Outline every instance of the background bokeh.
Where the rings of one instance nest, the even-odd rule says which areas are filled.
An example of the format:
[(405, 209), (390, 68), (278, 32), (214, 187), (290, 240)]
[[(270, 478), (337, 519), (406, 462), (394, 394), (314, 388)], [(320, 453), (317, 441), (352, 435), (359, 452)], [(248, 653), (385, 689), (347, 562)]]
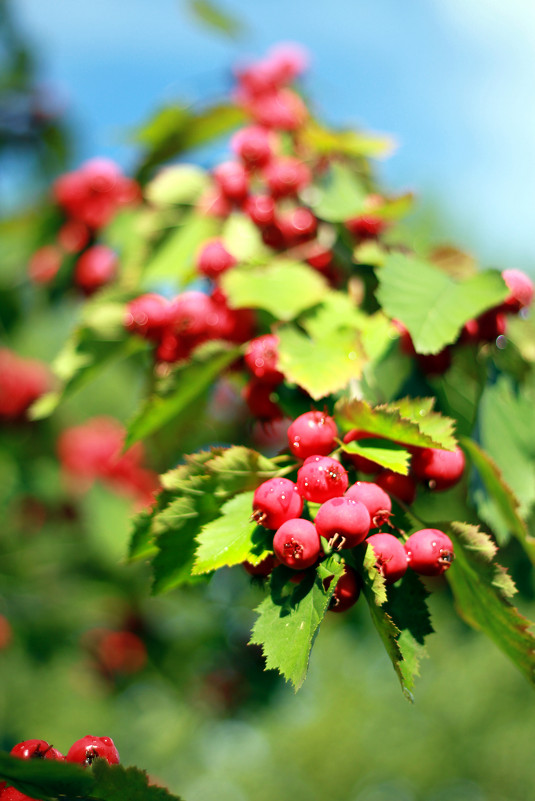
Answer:
[[(238, 570), (221, 572), (205, 593), (192, 588), (157, 599), (148, 597), (149, 577), (143, 565), (127, 567), (121, 562), (128, 536), (129, 501), (98, 485), (73, 508), (66, 505), (53, 447), (58, 424), (52, 421), (43, 438), (49, 451), (36, 455), (30, 429), (17, 432), (18, 449), (0, 459), (0, 499), (11, 512), (2, 542), (0, 610), (20, 624), (9, 646), (0, 653), (0, 747), (8, 749), (19, 739), (42, 736), (63, 750), (86, 733), (113, 736), (126, 764), (137, 764), (189, 801), (294, 801), (332, 798), (348, 801), (522, 801), (532, 796), (535, 703), (529, 687), (491, 643), (465, 627), (454, 614), (447, 590), (434, 593), (431, 604), (437, 634), (432, 638), (414, 706), (406, 701), (364, 609), (356, 608), (350, 622), (330, 618), (323, 627), (313, 653), (309, 678), (297, 696), (273, 674), (262, 674), (256, 655), (245, 644), (260, 594)], [(196, 105), (222, 97), (230, 86), (231, 66), (239, 59), (260, 55), (277, 40), (297, 40), (310, 50), (312, 65), (303, 85), (321, 116), (338, 125), (357, 125), (394, 135), (400, 146), (396, 154), (377, 168), (391, 190), (410, 188), (422, 196), (423, 217), (434, 232), (471, 249), (487, 265), (531, 269), (535, 259), (531, 189), (535, 176), (535, 11), (528, 0), (462, 3), (458, 0), (288, 2), (228, 0), (220, 5), (242, 24), (242, 34), (230, 39), (202, 24), (187, 3), (174, 0), (94, 0), (86, 5), (62, 0), (18, 0), (10, 6), (19, 33), (36, 60), (38, 81), (48, 89), (51, 104), (65, 109), (73, 166), (94, 155), (110, 156), (127, 169), (136, 161), (127, 133), (163, 103), (179, 99)], [(127, 420), (143, 390), (131, 364), (97, 382), (64, 405), (63, 420), (72, 423), (106, 412)], [(87, 634), (100, 627), (119, 628), (127, 621), (147, 642), (148, 664), (138, 675), (102, 675), (91, 660)], [(23, 354), (51, 360), (69, 329), (75, 310), (67, 305), (52, 321), (49, 310), (32, 307), (32, 328), (18, 328), (10, 343)], [(0, 196), (8, 213), (40, 191), (25, 160), (10, 153), (0, 176)], [(11, 501), (10, 487), (26, 484), (48, 509)], [(527, 577), (522, 610), (530, 612), (531, 579)]]

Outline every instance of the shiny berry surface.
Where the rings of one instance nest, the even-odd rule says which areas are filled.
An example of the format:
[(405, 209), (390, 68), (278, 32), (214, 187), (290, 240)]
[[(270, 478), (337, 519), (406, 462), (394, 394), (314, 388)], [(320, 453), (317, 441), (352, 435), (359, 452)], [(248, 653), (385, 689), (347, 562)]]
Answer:
[(275, 554), (282, 564), (297, 570), (303, 570), (313, 565), (319, 557), (321, 549), (320, 539), (314, 524), (307, 520), (298, 518), (285, 522), (275, 533), (273, 544)]
[(404, 575), (408, 566), (408, 557), (402, 542), (392, 535), (388, 533), (380, 532), (369, 537), (365, 542), (372, 546), (374, 551), (376, 560), (375, 565), (380, 574), (385, 578), (387, 584), (393, 583)]
[(219, 239), (214, 239), (204, 244), (197, 256), (196, 265), (199, 272), (209, 278), (216, 279), (225, 272), (237, 263), (233, 255), (228, 251), (223, 242)]
[(88, 735), (76, 741), (71, 747), (67, 753), (66, 760), (70, 762), (74, 762), (89, 766), (95, 759), (100, 758), (105, 760), (110, 764), (119, 764), (120, 760), (118, 752), (111, 737), (100, 737)]
[(334, 459), (327, 456), (314, 455), (307, 458), (298, 472), (297, 484), (300, 495), (307, 500), (317, 503), (323, 503), (331, 498), (339, 497), (343, 495), (348, 485), (348, 474), (341, 464)]
[(375, 483), (388, 493), (388, 495), (395, 498), (410, 506), (415, 500), (417, 489), (417, 485), (414, 479), (411, 475), (403, 475), (390, 470), (382, 470), (375, 478)]
[(392, 506), (390, 497), (383, 489), (376, 484), (371, 482), (357, 482), (347, 489), (345, 497), (363, 503), (367, 508), (371, 518), (372, 526), (376, 527), (387, 523), (390, 518)]
[(287, 478), (272, 478), (262, 483), (256, 490), (253, 497), (253, 519), (267, 529), (277, 529), (285, 522), (291, 519), (300, 517), (303, 507), (303, 501), (295, 484)]
[(370, 530), (371, 520), (368, 510), (362, 503), (350, 499), (344, 496), (331, 499), (322, 504), (317, 513), (314, 522), (319, 535), (330, 541), (335, 540), (335, 546), (337, 541), (343, 548), (351, 548), (361, 543), (366, 537)]
[(256, 338), (250, 341), (244, 356), (244, 360), (251, 373), (257, 378), (269, 383), (277, 384), (283, 381), (284, 376), (277, 368), (279, 338), (274, 335), (268, 334)]
[(427, 483), (429, 489), (436, 491), (444, 491), (457, 484), (463, 474), (465, 466), (465, 458), (462, 450), (458, 448), (452, 451), (430, 448), (419, 448), (414, 450), (411, 465), (411, 474), (419, 481)]
[(404, 547), (408, 558), (409, 566), (416, 572), (423, 575), (434, 576), (443, 574), (450, 566), (454, 558), (454, 549), (450, 538), (442, 530), (432, 529), (422, 529), (412, 534), (405, 543)]
[(11, 750), (10, 754), (22, 759), (42, 759), (63, 760), (65, 757), (56, 749), (47, 742), (43, 740), (35, 739), (30, 739), (16, 744)]
[(338, 435), (338, 429), (336, 423), (332, 417), (320, 411), (309, 411), (297, 417), (288, 429), (288, 440), (290, 451), (298, 458), (305, 459), (313, 455), (320, 455), (327, 456), (337, 447), (335, 439)]

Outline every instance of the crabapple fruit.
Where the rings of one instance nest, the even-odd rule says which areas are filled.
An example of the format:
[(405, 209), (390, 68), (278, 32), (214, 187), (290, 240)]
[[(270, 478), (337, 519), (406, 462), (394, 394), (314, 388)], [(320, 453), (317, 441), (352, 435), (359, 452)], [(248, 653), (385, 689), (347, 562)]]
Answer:
[(286, 521), (276, 532), (273, 541), (273, 548), (276, 556), (282, 564), (297, 570), (303, 570), (313, 565), (319, 557), (321, 550), (321, 545), (319, 535), (314, 524), (307, 520), (299, 518)]
[(375, 483), (388, 493), (391, 496), (410, 506), (415, 501), (417, 486), (415, 480), (411, 475), (402, 475), (391, 470), (385, 469), (380, 472), (375, 478)]
[(389, 522), (391, 514), (391, 500), (389, 496), (381, 487), (374, 483), (370, 482), (357, 482), (349, 488), (345, 494), (346, 497), (364, 504), (368, 510), (373, 526), (377, 527)]
[(341, 540), (342, 547), (351, 548), (361, 543), (366, 537), (370, 530), (371, 520), (368, 510), (361, 502), (354, 501), (346, 497), (336, 497), (328, 500), (320, 506), (314, 522), (319, 535), (330, 541), (334, 538)]
[(430, 489), (437, 491), (444, 491), (458, 483), (463, 474), (465, 466), (465, 458), (462, 450), (458, 447), (453, 451), (431, 448), (414, 448), (411, 464), (411, 473), (418, 481), (427, 483)]
[(360, 596), (360, 584), (358, 575), (353, 569), (346, 565), (344, 572), (337, 582), (329, 607), (330, 611), (338, 613), (345, 611), (354, 605)]
[(119, 764), (120, 760), (119, 754), (114, 744), (113, 740), (109, 737), (99, 737), (87, 735), (74, 743), (70, 748), (66, 756), (66, 761), (79, 763), (85, 766), (90, 766), (95, 759), (100, 758), (105, 760), (110, 764)]
[(252, 519), (266, 528), (275, 530), (290, 519), (299, 518), (303, 508), (303, 501), (295, 484), (287, 478), (271, 478), (261, 484), (256, 490), (253, 497), (253, 510)]
[(332, 498), (342, 496), (347, 488), (348, 484), (347, 472), (339, 462), (327, 456), (313, 455), (305, 460), (297, 475), (297, 484), (300, 495), (307, 500), (317, 503), (323, 503)]
[(288, 429), (288, 440), (290, 450), (294, 456), (304, 459), (314, 455), (326, 456), (332, 452), (336, 446), (335, 438), (339, 435), (336, 423), (332, 417), (320, 411), (309, 411), (296, 418)]
[(453, 545), (450, 538), (441, 530), (433, 529), (422, 529), (412, 534), (406, 541), (404, 546), (407, 556), (409, 566), (417, 573), (429, 576), (437, 576), (443, 574), (450, 566), (454, 558)]
[(408, 564), (408, 556), (401, 541), (389, 533), (379, 532), (369, 537), (365, 543), (372, 545), (376, 559), (375, 565), (378, 571), (384, 578), (387, 584), (394, 583), (405, 574)]
[(54, 748), (46, 741), (38, 739), (30, 739), (16, 744), (10, 751), (11, 755), (23, 759), (41, 759), (64, 760), (65, 758), (58, 750)]

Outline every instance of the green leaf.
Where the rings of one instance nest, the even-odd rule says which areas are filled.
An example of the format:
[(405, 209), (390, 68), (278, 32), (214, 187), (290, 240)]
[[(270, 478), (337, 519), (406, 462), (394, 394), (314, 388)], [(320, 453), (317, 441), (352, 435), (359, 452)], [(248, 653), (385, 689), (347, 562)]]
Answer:
[(338, 331), (334, 330), (320, 339), (309, 338), (295, 326), (287, 325), (278, 329), (277, 334), (279, 338), (278, 357), (278, 366), (287, 380), (305, 389), (313, 399), (318, 400), (345, 387), (351, 378), (357, 378), (361, 375), (364, 357), (358, 333), (347, 329)]
[[(482, 450), (478, 444), (467, 438), (461, 438), (461, 445), (468, 454), (473, 464), (477, 470), (483, 482), (492, 510), (498, 517), (502, 525), (518, 539), (531, 561), (535, 563), (535, 537), (530, 536), (526, 525), (519, 512), (520, 504), (514, 493), (505, 481), (498, 467), (492, 458)], [(483, 519), (492, 527), (494, 514), (489, 518), (482, 514)]]
[(143, 182), (150, 173), (153, 168), (189, 150), (206, 144), (236, 128), (245, 122), (246, 116), (242, 110), (232, 105), (220, 104), (195, 113), (190, 107), (177, 105), (164, 107), (155, 114), (149, 122), (134, 131), (132, 138), (134, 142), (143, 146), (145, 150), (143, 161), (138, 167), (136, 177)]
[(251, 520), (252, 506), (254, 491), (241, 493), (224, 504), (221, 509), (221, 516), (212, 522), (204, 526), (198, 538), (199, 547), (197, 549), (192, 574), (197, 575), (210, 572), (224, 566), (240, 564), (245, 561), (259, 562), (270, 552), (266, 548), (266, 531)]
[(344, 452), (361, 456), (375, 462), (383, 467), (405, 475), (409, 473), (410, 453), (401, 446), (391, 441), (369, 440), (364, 439), (359, 443), (356, 441), (341, 444), (341, 448)]
[(152, 525), (155, 514), (155, 510), (141, 511), (134, 517), (132, 534), (128, 554), (129, 558), (133, 560), (138, 559), (145, 559), (155, 554), (157, 550), (152, 537)]
[(451, 433), (452, 421), (430, 410), (433, 399), (411, 399), (373, 407), (364, 401), (342, 399), (335, 405), (335, 414), (337, 421), (344, 432), (355, 428), (404, 445), (441, 448), (454, 450), (456, 442)]
[(464, 324), (489, 309), (500, 304), (507, 296), (508, 290), (499, 272), (489, 271), (482, 272), (461, 282), (456, 281), (446, 274), (422, 259), (399, 253), (390, 253), (382, 267), (378, 269), (379, 287), (377, 291), (377, 298), (383, 309), (390, 317), (398, 319), (407, 327), (417, 353), (434, 354), (456, 341)]
[(348, 219), (360, 215), (366, 211), (366, 201), (368, 194), (361, 181), (355, 174), (354, 170), (347, 165), (335, 162), (331, 166), (325, 185), (317, 189), (317, 196), (310, 201), (316, 216), (329, 222), (343, 222)]
[(233, 213), (225, 221), (221, 235), (224, 245), (235, 258), (239, 261), (246, 262), (267, 256), (270, 253), (263, 243), (258, 227), (245, 214)]
[(531, 684), (535, 684), (535, 637), (528, 631), (532, 624), (511, 605), (510, 599), (516, 591), (514, 584), (504, 569), (494, 561), (495, 545), (476, 527), (461, 523), (452, 523), (449, 533), (454, 544), (455, 560), (445, 575), (452, 589), (459, 614), (472, 626), (483, 631), (516, 666)]
[[(147, 343), (138, 337), (128, 334), (121, 327), (121, 332), (108, 332), (107, 327), (109, 320), (105, 320), (104, 330), (100, 332), (87, 325), (79, 327), (68, 340), (52, 365), (55, 373), (62, 384), (61, 388), (41, 396), (29, 410), (30, 419), (41, 419), (53, 413), (59, 404), (94, 379), (109, 366), (147, 348)], [(109, 307), (101, 309), (104, 316)]]
[(229, 348), (222, 345), (216, 349), (212, 348), (197, 357), (193, 355), (190, 361), (177, 369), (174, 376), (173, 389), (164, 396), (155, 394), (147, 400), (129, 425), (125, 443), (125, 450), (139, 440), (152, 434), (177, 417), (193, 403), (197, 401), (209, 387), (214, 379), (234, 360), (240, 352), (239, 348)]
[(253, 628), (251, 642), (262, 647), (267, 669), (277, 669), (298, 691), (306, 676), (311, 649), (319, 627), (327, 609), (337, 582), (344, 570), (343, 564), (332, 557), (319, 564), (316, 574), (309, 572), (299, 585), (295, 585), (288, 581), (290, 573), (286, 568), (277, 568), (273, 571), (271, 581), (271, 593), (256, 610), (259, 616)]
[(146, 199), (155, 206), (164, 206), (179, 204), (194, 204), (205, 190), (210, 183), (207, 173), (201, 168), (192, 164), (179, 164), (166, 167), (160, 171), (147, 185), (144, 192)]
[(223, 11), (219, 5), (209, 0), (189, 0), (188, 4), (191, 11), (199, 22), (207, 27), (232, 38), (236, 38), (244, 34), (245, 28), (240, 18), (229, 14), (227, 10)]
[(469, 436), (473, 430), (477, 417), (479, 402), (485, 386), (487, 375), (486, 365), (484, 359), (480, 358), (474, 348), (455, 348), (452, 357), (452, 364), (445, 374), (437, 376), (427, 376), (427, 381), (431, 385), (444, 412), (455, 419), (457, 434)]
[(182, 219), (180, 223), (163, 241), (145, 264), (142, 277), (142, 287), (151, 288), (154, 283), (164, 280), (171, 282), (178, 288), (192, 278), (195, 274), (195, 257), (201, 245), (208, 239), (216, 235), (220, 228), (220, 223), (216, 218), (191, 211)]
[(179, 797), (171, 794), (166, 788), (152, 785), (146, 772), (134, 767), (124, 767), (120, 765), (110, 765), (104, 760), (97, 760), (94, 764), (92, 770), (93, 778), (95, 785), (91, 795), (97, 801), (181, 801)]
[(258, 308), (266, 310), (281, 321), (289, 321), (321, 301), (328, 288), (325, 279), (310, 267), (300, 263), (284, 259), (277, 259), (265, 266), (252, 268), (236, 267), (224, 273), (221, 279), (222, 288), (225, 293), (232, 308)]
[(353, 157), (374, 158), (387, 157), (395, 148), (395, 143), (393, 139), (385, 135), (346, 130), (339, 131), (325, 128), (314, 120), (310, 120), (304, 127), (300, 134), (306, 144), (318, 153), (327, 155), (340, 154)]
[(0, 752), (0, 779), (32, 798), (44, 799), (46, 801), (53, 801), (61, 795), (77, 798), (83, 798), (90, 795), (94, 785), (94, 780), (90, 772), (84, 770), (81, 766), (56, 760), (35, 759), (31, 760), (24, 760), (10, 755), (4, 752)]

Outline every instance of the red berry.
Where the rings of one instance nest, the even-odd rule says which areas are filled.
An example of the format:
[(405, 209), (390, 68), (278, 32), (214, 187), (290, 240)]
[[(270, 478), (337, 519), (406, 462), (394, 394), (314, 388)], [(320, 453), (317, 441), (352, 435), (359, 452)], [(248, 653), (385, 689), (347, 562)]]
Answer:
[(220, 239), (214, 239), (204, 244), (197, 257), (196, 264), (198, 271), (202, 274), (215, 280), (238, 262), (226, 248)]
[(477, 339), (481, 342), (487, 342), (492, 343), (500, 336), (505, 335), (507, 324), (506, 317), (503, 311), (503, 305), (502, 307), (489, 310), (478, 317), (475, 322), (477, 329)]
[(38, 800), (28, 796), (15, 788), (10, 786), (5, 788), (0, 794), (1, 801), (36, 801)]
[(192, 337), (198, 337), (202, 335), (206, 335), (209, 324), (213, 317), (217, 318), (217, 311), (211, 298), (203, 292), (191, 290), (179, 295), (172, 301), (170, 311), (170, 323), (174, 332), (183, 336)]
[(273, 335), (264, 335), (250, 341), (244, 356), (245, 363), (255, 377), (267, 383), (277, 384), (283, 381), (284, 376), (281, 372), (277, 370), (278, 348), (279, 340), (277, 336)]
[(387, 224), (383, 219), (371, 214), (365, 214), (350, 219), (345, 222), (345, 225), (352, 235), (360, 239), (365, 239), (376, 238), (385, 231)]
[(124, 319), (124, 324), (127, 329), (149, 339), (160, 339), (165, 328), (170, 324), (171, 306), (170, 302), (164, 297), (154, 293), (149, 293), (140, 296), (128, 303)]
[(147, 659), (147, 651), (143, 640), (137, 635), (131, 631), (124, 630), (120, 631), (105, 631), (96, 646), (96, 656), (100, 667), (108, 674), (132, 674), (138, 672), (145, 666)]
[(447, 347), (436, 354), (416, 354), (416, 360), (421, 371), (426, 375), (440, 375), (447, 371), (451, 365), (452, 358), (450, 348)]
[(46, 284), (52, 281), (61, 267), (62, 259), (62, 254), (59, 248), (54, 245), (45, 245), (34, 252), (30, 258), (28, 269), (28, 274), (31, 281), (36, 284)]
[(423, 575), (434, 576), (440, 575), (449, 569), (454, 557), (453, 545), (449, 537), (442, 531), (435, 529), (423, 529), (412, 534), (405, 543), (405, 549), (408, 559), (409, 566), (416, 572)]
[(339, 462), (327, 456), (313, 455), (307, 458), (298, 472), (297, 484), (300, 495), (311, 502), (323, 503), (331, 498), (339, 497), (343, 495), (348, 485), (348, 479), (347, 472)]
[(243, 562), (242, 564), (247, 573), (252, 576), (256, 576), (265, 577), (269, 576), (272, 571), (279, 563), (275, 556), (272, 554), (268, 554), (262, 561), (255, 565), (247, 561)]
[(221, 192), (226, 199), (235, 203), (242, 203), (245, 199), (249, 190), (249, 177), (245, 168), (241, 163), (228, 161), (220, 164), (214, 169), (213, 174), (216, 182)]
[(333, 251), (321, 245), (318, 241), (314, 242), (310, 243), (310, 247), (307, 249), (306, 262), (319, 271), (325, 271), (332, 265), (333, 259)]
[(105, 759), (110, 764), (119, 764), (120, 760), (119, 754), (114, 744), (113, 740), (109, 737), (99, 737), (87, 735), (74, 743), (69, 750), (66, 757), (67, 761), (80, 763), (85, 766), (89, 766), (97, 758)]
[(346, 491), (346, 497), (364, 504), (369, 512), (373, 526), (378, 527), (388, 522), (391, 515), (391, 499), (383, 489), (376, 484), (371, 482), (357, 482)]
[(243, 98), (246, 109), (259, 124), (268, 128), (285, 131), (293, 131), (301, 127), (308, 118), (308, 111), (306, 105), (298, 94), (289, 88), (282, 88), (265, 93), (253, 98)]
[(275, 159), (268, 165), (264, 172), (264, 176), (272, 197), (277, 198), (295, 195), (311, 182), (311, 174), (309, 168), (301, 161), (294, 157), (289, 156)]
[[(367, 458), (357, 454), (348, 453), (344, 453), (344, 458), (352, 464), (358, 471), (369, 474), (375, 474), (382, 468), (377, 463)], [(344, 444), (364, 439), (377, 439), (376, 435), (357, 429), (353, 429), (346, 434), (343, 439)]]
[(296, 518), (283, 523), (274, 535), (273, 546), (275, 554), (282, 564), (297, 570), (303, 570), (313, 565), (319, 557), (321, 549), (320, 539), (314, 524), (301, 518)]
[(329, 607), (329, 610), (337, 613), (345, 611), (354, 605), (360, 596), (360, 583), (358, 575), (353, 569), (346, 565), (344, 572), (337, 582)]
[(275, 200), (269, 195), (252, 195), (246, 199), (243, 209), (245, 213), (249, 216), (253, 223), (259, 227), (264, 227), (273, 223), (275, 218)]
[(81, 221), (74, 219), (68, 219), (61, 227), (58, 233), (58, 241), (65, 252), (70, 253), (79, 253), (88, 244), (90, 237), (90, 232), (87, 226)]
[(290, 450), (294, 456), (304, 459), (314, 455), (328, 456), (336, 447), (336, 438), (338, 434), (338, 429), (336, 423), (332, 417), (320, 411), (309, 411), (297, 417), (288, 429), (288, 441)]
[(300, 517), (303, 507), (303, 501), (295, 484), (287, 478), (273, 478), (264, 482), (256, 489), (253, 499), (253, 519), (268, 529), (277, 529), (288, 520)]
[(271, 136), (265, 128), (255, 125), (244, 128), (238, 131), (231, 139), (231, 147), (234, 152), (244, 163), (251, 168), (264, 167), (271, 160), (272, 153)]
[(527, 307), (532, 303), (534, 292), (534, 287), (532, 281), (526, 274), (519, 270), (515, 269), (507, 269), (502, 272), (502, 277), (506, 284), (510, 290), (510, 294), (504, 302), (504, 306), (508, 312), (518, 312), (523, 308)]
[(106, 246), (102, 245), (93, 245), (84, 252), (79, 258), (76, 264), (74, 274), (74, 280), (77, 286), (82, 289), (85, 293), (90, 294), (112, 281), (116, 275), (118, 263), (118, 258), (115, 252)]
[(22, 358), (12, 351), (6, 348), (0, 348), (0, 420), (14, 420), (22, 418), (30, 405), (50, 388), (52, 383), (50, 374), (46, 365), (38, 360)]
[(372, 545), (376, 559), (375, 565), (380, 574), (384, 577), (387, 584), (393, 583), (403, 576), (407, 570), (408, 562), (408, 556), (402, 543), (394, 536), (388, 533), (380, 532), (369, 537), (365, 542)]
[(273, 396), (274, 389), (273, 384), (264, 382), (256, 379), (251, 379), (243, 390), (243, 396), (252, 415), (262, 421), (269, 421), (281, 419), (283, 417), (283, 413)]
[(304, 207), (296, 207), (290, 211), (286, 212), (279, 217), (278, 224), (286, 241), (289, 246), (293, 246), (314, 236), (317, 228), (317, 219), (309, 209)]
[(458, 483), (463, 474), (465, 466), (465, 458), (462, 450), (458, 447), (453, 451), (431, 448), (414, 448), (411, 464), (411, 471), (414, 477), (419, 481), (427, 483), (430, 489), (437, 491), (446, 490)]
[(58, 750), (54, 748), (46, 741), (37, 739), (30, 739), (16, 744), (11, 750), (10, 754), (22, 759), (43, 759), (62, 760), (66, 758)]
[(366, 537), (369, 532), (371, 524), (370, 514), (364, 504), (346, 497), (332, 498), (323, 503), (316, 515), (314, 522), (319, 535), (330, 541), (340, 538), (342, 547), (351, 548), (361, 543)]
[(414, 478), (410, 475), (403, 475), (390, 470), (385, 469), (376, 476), (375, 483), (388, 493), (391, 496), (410, 506), (415, 501), (417, 487)]

